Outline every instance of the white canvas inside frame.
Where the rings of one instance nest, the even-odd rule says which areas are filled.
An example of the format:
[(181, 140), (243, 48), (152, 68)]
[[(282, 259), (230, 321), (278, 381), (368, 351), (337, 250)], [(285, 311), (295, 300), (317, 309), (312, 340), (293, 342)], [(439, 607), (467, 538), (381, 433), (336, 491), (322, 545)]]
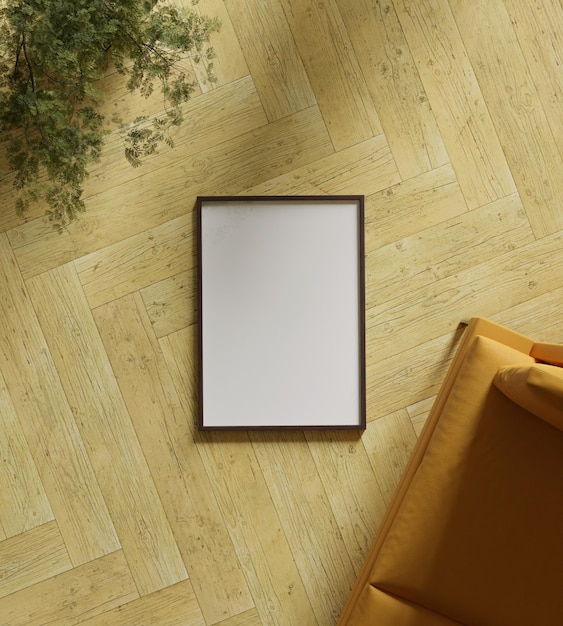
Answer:
[(360, 327), (362, 299), (359, 293), (361, 265), (359, 255), (360, 212), (357, 199), (289, 199), (285, 200), (236, 200), (202, 199), (200, 216), (201, 394), (202, 428), (321, 427), (360, 427), (362, 418), (362, 351), (363, 331)]

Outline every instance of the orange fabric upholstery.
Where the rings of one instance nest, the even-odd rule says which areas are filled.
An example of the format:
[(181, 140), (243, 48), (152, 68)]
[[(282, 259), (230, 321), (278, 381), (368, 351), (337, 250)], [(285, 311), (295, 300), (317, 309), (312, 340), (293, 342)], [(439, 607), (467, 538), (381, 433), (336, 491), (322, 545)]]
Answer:
[(377, 624), (381, 626), (460, 626), (459, 623), (400, 598), (393, 596), (373, 587), (367, 587), (366, 592), (356, 606), (348, 624), (352, 626), (356, 624), (365, 624), (372, 623), (373, 616), (377, 615)]
[(515, 403), (559, 429), (563, 431), (563, 368), (541, 363), (535, 363), (530, 366), (505, 366), (499, 369), (494, 380), (495, 386)]
[(563, 621), (563, 433), (511, 401), (492, 383), (499, 369), (507, 365), (531, 367), (536, 361), (529, 355), (534, 341), (481, 319), (472, 320), (440, 392), (340, 620), (339, 626), (370, 626), (440, 624), (478, 624), (484, 626), (520, 626), (536, 624), (559, 626)]
[(530, 351), (530, 355), (537, 361), (559, 366), (563, 368), (563, 345), (547, 343), (534, 343)]

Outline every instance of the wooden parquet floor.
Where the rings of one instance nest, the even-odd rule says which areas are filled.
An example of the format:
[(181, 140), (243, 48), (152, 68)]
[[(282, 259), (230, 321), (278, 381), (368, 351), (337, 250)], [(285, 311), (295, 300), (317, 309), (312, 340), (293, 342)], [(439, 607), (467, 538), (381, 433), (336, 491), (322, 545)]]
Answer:
[[(186, 107), (187, 121), (174, 138), (177, 144), (133, 170), (124, 160), (119, 136), (110, 136), (102, 163), (93, 170), (86, 189), (87, 214), (59, 236), (37, 212), (24, 224), (13, 215), (11, 185), (0, 185), (0, 626), (211, 626), (330, 626), (334, 625), (456, 347), (460, 318), (483, 315), (541, 340), (562, 342), (563, 276), (563, 8), (557, 0), (200, 0), (199, 11), (220, 16), (223, 26), (215, 41), (218, 84), (204, 84)], [(195, 427), (197, 406), (195, 204), (196, 195), (245, 194), (348, 194), (366, 195), (367, 430), (363, 435), (335, 432), (201, 434)], [(110, 75), (108, 108), (117, 107), (123, 115), (158, 112), (161, 101), (132, 99)]]

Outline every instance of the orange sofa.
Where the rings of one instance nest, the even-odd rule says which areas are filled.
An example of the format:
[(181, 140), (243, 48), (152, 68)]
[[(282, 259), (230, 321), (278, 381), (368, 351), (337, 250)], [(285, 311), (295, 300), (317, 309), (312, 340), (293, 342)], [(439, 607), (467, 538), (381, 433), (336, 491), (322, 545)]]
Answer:
[(473, 318), (469, 324), (378, 533), (342, 613), (338, 626), (563, 626), (563, 345), (541, 344), (482, 318)]

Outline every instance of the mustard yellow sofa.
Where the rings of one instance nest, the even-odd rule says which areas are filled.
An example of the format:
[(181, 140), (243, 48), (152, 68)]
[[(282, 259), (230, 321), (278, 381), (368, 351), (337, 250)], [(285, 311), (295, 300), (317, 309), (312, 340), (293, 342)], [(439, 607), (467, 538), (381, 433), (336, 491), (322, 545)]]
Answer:
[(563, 626), (563, 345), (542, 344), (481, 318), (473, 318), (469, 324), (378, 533), (342, 613), (337, 626)]

